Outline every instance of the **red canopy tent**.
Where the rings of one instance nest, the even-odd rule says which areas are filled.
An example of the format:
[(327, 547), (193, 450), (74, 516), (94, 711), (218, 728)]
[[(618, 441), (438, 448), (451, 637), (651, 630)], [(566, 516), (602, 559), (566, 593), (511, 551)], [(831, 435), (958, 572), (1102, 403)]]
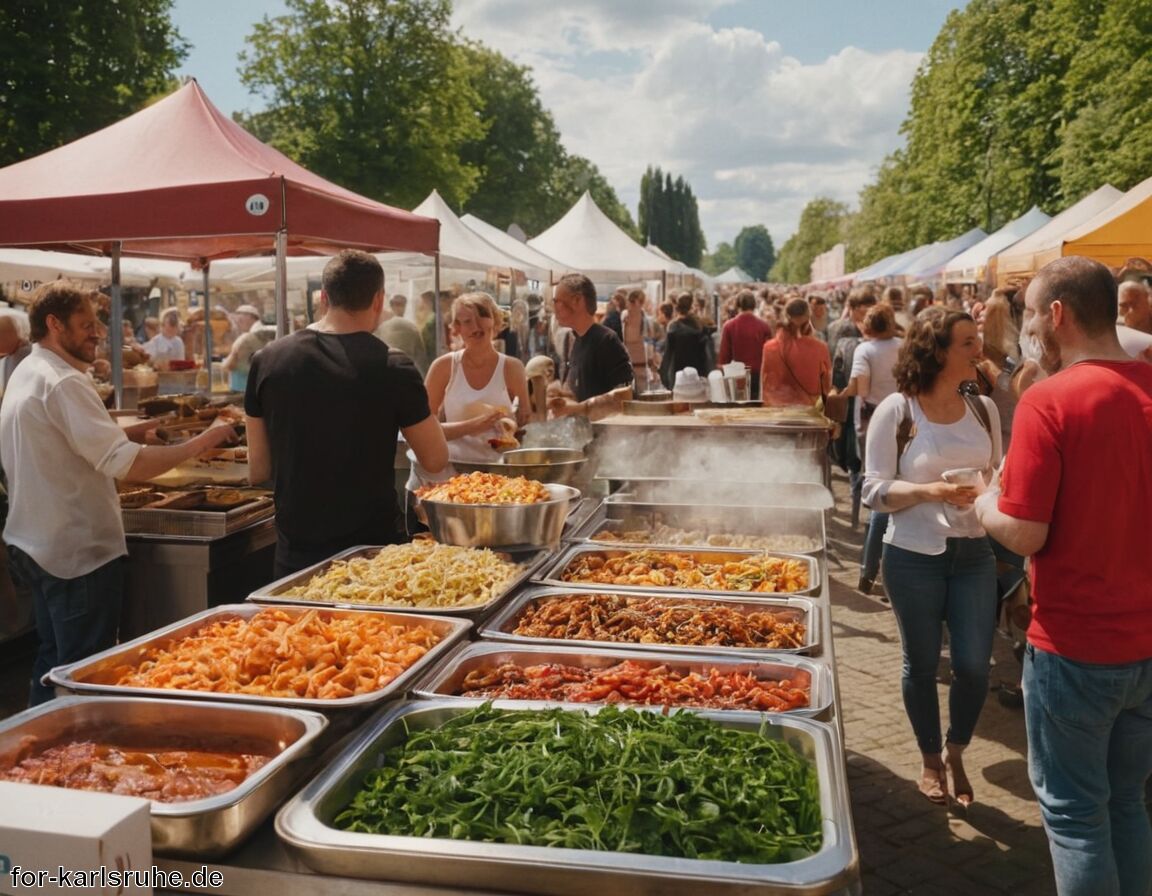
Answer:
[[(57, 149), (0, 169), (0, 244), (112, 255), (115, 279), (119, 254), (183, 260), (205, 268), (212, 259), (275, 253), (282, 259), (287, 255), (333, 254), (341, 248), (437, 253), (440, 222), (370, 200), (319, 177), (263, 143), (218, 111), (193, 80), (169, 96), (121, 121)], [(279, 330), (285, 332), (287, 299), (282, 277), (278, 277), (277, 302)], [(119, 351), (119, 290), (114, 280), (113, 350)]]

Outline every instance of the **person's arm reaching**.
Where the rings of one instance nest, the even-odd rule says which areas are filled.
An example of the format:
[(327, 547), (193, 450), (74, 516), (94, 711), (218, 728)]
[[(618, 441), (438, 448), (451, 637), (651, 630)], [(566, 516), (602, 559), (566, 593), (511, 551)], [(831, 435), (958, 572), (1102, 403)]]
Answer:
[(246, 422), (246, 434), (248, 449), (249, 483), (254, 485), (266, 482), (272, 478), (272, 468), (270, 450), (267, 429), (262, 418), (247, 415)]
[(440, 472), (448, 464), (449, 458), (447, 443), (440, 423), (435, 417), (430, 415), (420, 422), (401, 429), (405, 440), (414, 453), (421, 466), (430, 473)]
[(216, 422), (201, 433), (185, 442), (174, 445), (149, 445), (143, 446), (123, 478), (127, 481), (146, 481), (165, 472), (183, 462), (214, 448), (223, 443), (236, 438), (235, 432), (231, 426), (222, 422)]

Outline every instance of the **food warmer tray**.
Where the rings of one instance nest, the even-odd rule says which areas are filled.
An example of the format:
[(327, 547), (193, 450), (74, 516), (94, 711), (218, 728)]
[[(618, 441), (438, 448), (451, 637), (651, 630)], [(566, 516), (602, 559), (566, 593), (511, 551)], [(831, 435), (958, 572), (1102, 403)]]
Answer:
[[(853, 841), (846, 782), (837, 771), (836, 753), (839, 749), (834, 727), (810, 719), (772, 716), (764, 735), (789, 742), (816, 766), (823, 819), (823, 847), (803, 860), (771, 865), (688, 859), (606, 851), (346, 832), (329, 826), (358, 789), (364, 774), (378, 764), (380, 752), (403, 741), (406, 731), (436, 727), (478, 705), (480, 701), (410, 701), (389, 708), (371, 721), (342, 755), (292, 799), (276, 816), (276, 834), (312, 868), (325, 874), (564, 896), (638, 896), (659, 893), (663, 896), (697, 896), (701, 893), (827, 894), (849, 892), (858, 878), (858, 858)], [(721, 726), (759, 732), (764, 716), (748, 714), (700, 713)], [(516, 708), (526, 712), (550, 707), (544, 703), (524, 703)], [(570, 710), (596, 713), (596, 707)]]
[(497, 549), (489, 549), (496, 553), (505, 555), (521, 567), (521, 571), (510, 580), (506, 586), (485, 603), (468, 606), (438, 607), (415, 607), (404, 604), (380, 604), (343, 601), (315, 601), (289, 596), (283, 593), (294, 587), (305, 584), (316, 575), (326, 572), (333, 562), (371, 556), (385, 548), (379, 546), (357, 546), (342, 552), (317, 564), (263, 586), (248, 596), (247, 601), (262, 604), (268, 604), (351, 609), (376, 612), (385, 611), (422, 614), (432, 616), (449, 616), (477, 620), (488, 614), (506, 597), (531, 578), (541, 565), (554, 556), (554, 552), (536, 549), (512, 551)]
[(139, 508), (121, 510), (125, 534), (197, 539), (222, 537), (273, 516), (275, 509), (273, 499), (269, 496), (261, 496), (227, 511), (203, 511)]
[(688, 504), (714, 506), (728, 508), (738, 505), (744, 513), (746, 508), (764, 507), (785, 508), (801, 508), (821, 511), (832, 510), (836, 504), (831, 492), (823, 483), (722, 480), (700, 480), (690, 481), (660, 477), (644, 477), (625, 475), (618, 478), (622, 481), (621, 486), (605, 500), (610, 502), (683, 505)]
[[(810, 540), (811, 546), (783, 549), (794, 553), (819, 554), (825, 549), (826, 535), (824, 515), (821, 510), (797, 507), (750, 507), (734, 511), (728, 506), (700, 504), (671, 504), (608, 500), (601, 503), (597, 509), (572, 536), (572, 540), (619, 546), (670, 549), (683, 547), (724, 548), (728, 546), (710, 544), (703, 539), (709, 535), (792, 536)], [(651, 530), (661, 522), (675, 528), (703, 533), (703, 537), (693, 542), (675, 545), (657, 541), (639, 542), (604, 539), (595, 537), (603, 530), (611, 532), (642, 530)]]
[[(809, 707), (778, 712), (791, 716), (825, 718), (830, 712), (833, 702), (833, 687), (830, 668), (825, 664), (801, 657), (776, 655), (769, 659), (750, 659), (745, 657), (693, 656), (665, 651), (638, 653), (625, 645), (588, 647), (559, 645), (494, 643), (481, 641), (464, 644), (448, 655), (411, 690), (415, 696), (431, 699), (482, 699), (461, 693), (460, 688), (466, 676), (472, 671), (510, 663), (518, 665), (556, 664), (591, 669), (603, 669), (628, 660), (649, 668), (664, 665), (677, 672), (706, 675), (712, 668), (728, 673), (751, 673), (760, 679), (785, 680), (807, 679), (810, 691)], [(514, 697), (493, 698), (496, 704), (514, 706), (523, 703)], [(712, 709), (708, 712), (759, 712), (753, 709)], [(673, 704), (672, 709), (694, 709), (690, 704)], [(587, 703), (568, 703), (577, 706), (606, 701), (591, 701)], [(634, 705), (620, 702), (615, 705)]]
[(131, 741), (162, 735), (169, 740), (174, 733), (186, 732), (196, 747), (234, 749), (237, 741), (261, 746), (274, 758), (233, 789), (220, 795), (184, 802), (151, 802), (152, 850), (166, 855), (202, 858), (218, 857), (236, 846), (285, 801), (311, 769), (327, 719), (315, 712), (275, 707), (120, 697), (83, 698), (74, 696), (56, 699), (0, 722), (0, 764), (10, 766), (30, 740), (44, 742), (45, 748), (68, 740)]
[[(631, 651), (659, 651), (679, 655), (724, 655), (766, 660), (789, 654), (819, 655), (821, 648), (819, 609), (810, 598), (778, 595), (752, 600), (724, 593), (706, 594), (690, 594), (671, 591), (627, 591), (606, 588), (593, 590), (566, 587), (532, 586), (515, 595), (509, 603), (478, 628), (480, 638), (521, 644), (568, 645), (600, 650), (607, 647)], [(805, 621), (806, 643), (798, 648), (734, 647), (702, 645), (681, 646), (669, 644), (557, 639), (519, 635), (515, 633), (519, 618), (529, 603), (578, 595), (605, 594), (666, 600), (677, 606), (686, 606), (717, 603), (748, 612), (772, 611), (795, 615)]]
[[(59, 692), (92, 695), (141, 696), (171, 698), (184, 698), (309, 709), (329, 713), (370, 708), (389, 699), (403, 695), (414, 682), (458, 641), (466, 637), (472, 623), (465, 619), (409, 613), (388, 613), (388, 617), (395, 622), (424, 625), (441, 635), (441, 640), (411, 666), (382, 688), (349, 697), (332, 699), (266, 696), (205, 691), (119, 686), (110, 682), (117, 669), (139, 664), (152, 647), (171, 643), (191, 635), (202, 627), (213, 622), (238, 618), (249, 619), (268, 607), (250, 603), (214, 607), (158, 630), (71, 664), (55, 667), (46, 676)], [(325, 608), (316, 611), (330, 618), (351, 617), (372, 611)], [(314, 611), (309, 607), (278, 607), (289, 615), (298, 616)]]
[[(809, 555), (777, 552), (716, 548), (707, 549), (684, 547), (661, 548), (649, 545), (639, 548), (610, 546), (588, 543), (569, 545), (554, 563), (540, 567), (533, 581), (565, 588), (581, 590), (593, 589), (625, 592), (658, 590), (670, 594), (726, 595), (753, 598), (798, 596), (819, 594), (821, 585), (819, 565), (815, 557)], [(561, 578), (563, 571), (571, 564), (585, 555), (600, 554), (610, 559), (633, 553), (638, 550), (649, 550), (691, 555), (701, 562), (721, 563), (767, 555), (776, 558), (800, 561), (808, 570), (809, 587), (790, 592), (760, 592), (733, 590), (710, 590), (702, 587), (680, 588), (648, 584), (630, 585), (623, 584), (566, 581)]]

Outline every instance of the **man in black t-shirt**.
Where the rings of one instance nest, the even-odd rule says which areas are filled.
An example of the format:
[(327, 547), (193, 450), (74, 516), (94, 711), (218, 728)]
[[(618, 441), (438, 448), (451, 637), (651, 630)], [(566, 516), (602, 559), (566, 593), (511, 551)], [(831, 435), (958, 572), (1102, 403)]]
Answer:
[(568, 358), (568, 370), (564, 385), (567, 393), (551, 400), (549, 406), (555, 417), (576, 414), (598, 415), (618, 409), (619, 401), (632, 396), (633, 368), (627, 350), (615, 333), (594, 320), (597, 304), (595, 287), (585, 275), (572, 273), (564, 276), (557, 284), (554, 295), (555, 314), (558, 324), (572, 329), (574, 336)]
[(276, 507), (276, 576), (282, 577), (358, 544), (389, 544), (399, 540), (393, 464), (400, 431), (423, 467), (434, 473), (444, 468), (449, 457), (440, 424), (429, 412), (427, 393), (416, 369), (373, 334), (379, 322), (384, 302), (382, 267), (370, 253), (348, 250), (333, 258), (323, 270), (323, 291), (330, 310), (314, 329), (303, 330), (268, 345), (253, 357), (245, 398), (251, 482), (273, 479)]

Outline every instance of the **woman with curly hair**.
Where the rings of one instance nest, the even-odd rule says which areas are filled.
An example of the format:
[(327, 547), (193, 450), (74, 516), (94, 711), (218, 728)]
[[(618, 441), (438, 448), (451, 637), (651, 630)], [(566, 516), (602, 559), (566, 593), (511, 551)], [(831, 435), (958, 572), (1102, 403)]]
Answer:
[[(923, 759), (919, 789), (932, 803), (947, 804), (950, 773), (957, 803), (967, 807), (975, 798), (961, 758), (970, 741), (987, 692), (997, 597), (995, 557), (971, 506), (980, 488), (977, 471), (989, 472), (1001, 459), (1000, 427), (995, 405), (985, 397), (966, 397), (961, 385), (974, 377), (974, 366), (981, 358), (981, 343), (975, 322), (967, 313), (933, 307), (915, 319), (899, 352), (895, 370), (898, 391), (881, 401), (873, 414), (867, 434), (864, 503), (891, 516), (884, 538), (882, 573), (901, 635), (903, 654), (902, 689), (905, 706)], [(936, 678), (944, 625), (949, 631), (952, 677), (949, 689), (949, 727), (943, 743)]]

